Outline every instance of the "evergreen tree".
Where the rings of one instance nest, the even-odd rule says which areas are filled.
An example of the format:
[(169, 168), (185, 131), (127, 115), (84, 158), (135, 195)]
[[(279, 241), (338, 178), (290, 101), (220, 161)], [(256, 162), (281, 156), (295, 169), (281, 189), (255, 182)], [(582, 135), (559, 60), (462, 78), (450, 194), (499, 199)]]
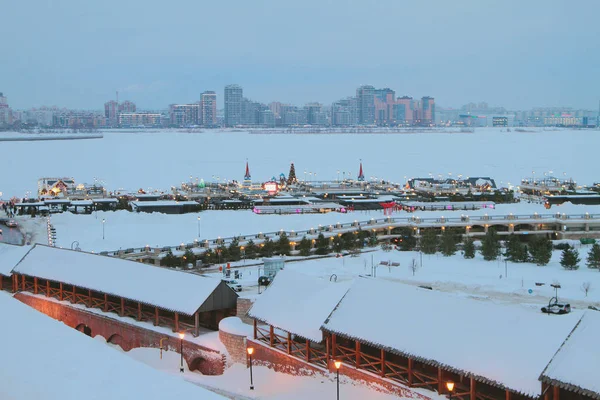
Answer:
[(356, 248), (357, 244), (357, 235), (351, 232), (347, 232), (342, 234), (341, 238), (342, 242), (342, 248), (346, 250), (352, 250)]
[(600, 246), (598, 243), (594, 243), (588, 254), (586, 261), (588, 268), (600, 268)]
[(216, 256), (213, 250), (209, 248), (203, 253), (201, 257), (202, 263), (206, 265), (210, 264), (214, 264), (216, 259)]
[(263, 257), (272, 257), (274, 253), (275, 249), (275, 244), (271, 239), (267, 237), (261, 245), (260, 250), (260, 255)]
[(288, 256), (290, 254), (291, 250), (291, 246), (290, 241), (286, 233), (282, 231), (276, 244), (276, 253), (282, 255), (284, 255)]
[(375, 232), (370, 232), (368, 238), (368, 246), (372, 247), (377, 246), (378, 241), (377, 236)]
[(221, 244), (216, 250), (216, 260), (219, 264), (220, 263), (226, 262), (229, 258), (228, 252), (228, 248)]
[(494, 228), (489, 228), (482, 242), (481, 254), (486, 261), (496, 260), (500, 255), (500, 243), (497, 235)]
[(311, 245), (311, 241), (305, 237), (303, 237), (298, 246), (299, 252), (300, 252), (300, 256), (306, 257), (310, 255)]
[(258, 248), (252, 239), (250, 240), (249, 240), (245, 247), (245, 258), (248, 259), (253, 259), (257, 257), (258, 249)]
[(170, 248), (165, 257), (163, 257), (161, 261), (161, 265), (164, 266), (172, 268), (180, 265), (180, 260), (178, 257), (174, 256)]
[(401, 237), (399, 241), (398, 246), (401, 251), (413, 251), (417, 244), (417, 240), (413, 233), (413, 229), (402, 229), (400, 231)]
[(332, 244), (333, 251), (337, 253), (341, 253), (343, 249), (343, 241), (341, 237), (342, 236), (335, 236)]
[(435, 229), (425, 229), (420, 239), (420, 247), (421, 251), (425, 254), (435, 254), (438, 246), (438, 240), (437, 235)]
[(439, 248), (441, 252), (444, 256), (451, 256), (456, 253), (457, 241), (456, 235), (452, 231), (451, 229), (445, 229), (442, 233), (439, 243)]
[(563, 268), (570, 270), (575, 270), (579, 268), (579, 264), (580, 260), (578, 251), (570, 246), (562, 251), (560, 263)]
[(527, 247), (522, 243), (520, 239), (517, 235), (511, 234), (506, 242), (506, 247), (504, 255), (508, 261), (519, 263), (528, 261), (528, 254)]
[(186, 266), (191, 263), (194, 267), (195, 266), (196, 258), (195, 254), (190, 250), (192, 249), (187, 249), (184, 254), (182, 258), (182, 262), (181, 264), (182, 266)]
[(329, 245), (328, 241), (321, 232), (318, 236), (315, 243), (316, 247), (316, 254), (321, 255), (325, 255), (329, 253)]
[(475, 250), (474, 241), (470, 238), (467, 237), (464, 242), (464, 246), (463, 248), (464, 254), (464, 258), (467, 259), (473, 259), (475, 256)]
[(361, 248), (365, 247), (365, 245), (370, 236), (370, 232), (369, 231), (361, 230), (363, 229), (359, 227), (358, 234), (358, 247)]
[(287, 181), (287, 185), (291, 185), (297, 183), (297, 179), (296, 176), (294, 163), (291, 163), (290, 169)]
[(233, 261), (239, 261), (241, 258), (241, 252), (239, 238), (235, 237), (234, 237), (231, 242), (228, 248), (228, 260)]
[(530, 244), (529, 249), (532, 261), (538, 266), (547, 265), (551, 259), (552, 251), (552, 241), (545, 237), (538, 237), (534, 238)]

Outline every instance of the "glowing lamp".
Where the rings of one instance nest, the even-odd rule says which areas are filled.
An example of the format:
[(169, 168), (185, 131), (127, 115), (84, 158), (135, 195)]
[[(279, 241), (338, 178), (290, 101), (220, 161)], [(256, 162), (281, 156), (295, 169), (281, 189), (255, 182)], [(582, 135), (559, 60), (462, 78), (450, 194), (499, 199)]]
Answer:
[(342, 361), (336, 361), (334, 362), (335, 368), (339, 370), (339, 367), (340, 369), (342, 363), (340, 362)]
[(252, 355), (254, 350), (252, 347), (248, 347), (250, 348), (247, 348), (247, 353), (250, 355)]
[(449, 392), (453, 392), (455, 384), (453, 383), (455, 382), (449, 381), (447, 383), (446, 381), (446, 386)]
[(180, 340), (181, 338), (183, 341), (184, 336), (184, 333), (179, 333)]

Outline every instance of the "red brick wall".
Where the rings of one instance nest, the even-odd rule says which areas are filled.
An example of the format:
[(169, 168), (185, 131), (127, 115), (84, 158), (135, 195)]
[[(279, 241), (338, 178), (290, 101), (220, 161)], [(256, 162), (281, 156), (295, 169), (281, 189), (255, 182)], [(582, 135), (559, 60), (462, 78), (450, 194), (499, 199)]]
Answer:
[[(276, 371), (296, 375), (308, 376), (321, 375), (331, 378), (328, 372), (335, 373), (335, 367), (331, 361), (329, 370), (306, 363), (295, 357), (291, 357), (282, 351), (272, 348), (261, 342), (253, 340), (248, 340), (247, 345), (254, 347), (253, 362), (256, 365), (264, 365)], [(340, 369), (340, 375), (346, 376), (353, 380), (358, 381), (374, 390), (386, 393), (392, 393), (401, 397), (423, 400), (431, 400), (429, 397), (412, 391), (408, 388), (397, 383), (393, 383), (374, 374), (364, 371), (342, 365)]]
[[(161, 333), (114, 319), (109, 318), (61, 303), (49, 300), (42, 297), (33, 296), (23, 293), (18, 293), (13, 296), (22, 302), (43, 313), (74, 328), (82, 330), (84, 325), (90, 328), (92, 337), (100, 335), (112, 343), (120, 345), (126, 352), (134, 348), (143, 347), (160, 348), (160, 339), (167, 336)], [(190, 369), (197, 369), (202, 373), (208, 375), (221, 375), (224, 371), (225, 364), (223, 355), (217, 351), (185, 340), (183, 346), (184, 358)], [(180, 339), (168, 335), (168, 340), (162, 341), (169, 351), (180, 352)]]
[(247, 362), (246, 343), (246, 336), (242, 335), (238, 335), (219, 330), (219, 338), (220, 340), (226, 348), (229, 354), (228, 362), (237, 363), (241, 363), (243, 364)]
[(240, 318), (243, 322), (252, 325), (253, 323), (253, 319), (247, 316), (247, 312), (252, 306), (254, 302), (254, 299), (242, 298), (237, 298), (237, 305), (236, 316)]

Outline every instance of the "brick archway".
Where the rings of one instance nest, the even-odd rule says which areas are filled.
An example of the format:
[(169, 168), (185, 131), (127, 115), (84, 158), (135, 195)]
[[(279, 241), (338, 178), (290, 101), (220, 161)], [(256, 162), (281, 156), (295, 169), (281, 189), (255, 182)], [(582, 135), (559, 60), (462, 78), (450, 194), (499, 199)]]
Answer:
[(118, 334), (113, 334), (107, 339), (107, 343), (118, 345), (122, 349), (126, 351), (130, 350), (129, 347), (122, 336)]
[(197, 371), (204, 375), (220, 375), (220, 373), (216, 371), (215, 372), (214, 363), (207, 360), (201, 357), (196, 357), (192, 361), (188, 363), (189, 369), (191, 371)]
[(85, 324), (81, 323), (82, 324), (77, 325), (75, 329), (83, 333), (88, 336), (92, 337), (92, 331), (90, 327)]

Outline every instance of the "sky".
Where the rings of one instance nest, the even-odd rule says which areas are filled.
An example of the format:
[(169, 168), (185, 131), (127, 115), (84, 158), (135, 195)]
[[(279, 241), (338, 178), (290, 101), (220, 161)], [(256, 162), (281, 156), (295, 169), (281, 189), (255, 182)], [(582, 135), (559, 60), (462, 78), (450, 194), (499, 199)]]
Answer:
[(216, 90), (222, 108), (223, 87), (231, 82), (242, 85), (245, 97), (265, 103), (276, 101), (297, 104), (315, 101), (327, 104), (353, 94), (362, 83), (395, 89), (397, 95), (434, 96), (438, 106), (458, 107), (469, 102), (483, 101), (512, 109), (555, 106), (597, 109), (600, 98), (600, 25), (596, 20), (600, 7), (599, 0), (454, 0), (407, 1), (403, 0), (305, 0), (301, 1), (243, 0), (198, 1), (114, 0), (93, 1), (69, 0), (44, 0), (20, 1), (0, 0), (2, 47), (0, 54), (0, 91), (7, 96), (11, 108), (54, 106), (83, 109), (101, 109), (104, 102), (117, 96), (136, 102), (139, 109), (165, 109), (169, 104), (198, 101), (201, 91)]

